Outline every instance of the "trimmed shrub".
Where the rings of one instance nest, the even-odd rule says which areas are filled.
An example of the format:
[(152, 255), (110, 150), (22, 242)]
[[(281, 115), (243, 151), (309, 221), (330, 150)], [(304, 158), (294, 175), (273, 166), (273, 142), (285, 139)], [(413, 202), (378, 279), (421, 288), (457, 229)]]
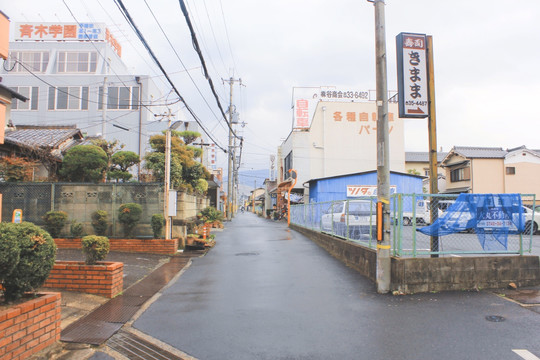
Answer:
[(142, 209), (141, 205), (134, 203), (127, 203), (121, 205), (119, 209), (118, 219), (122, 224), (124, 228), (124, 235), (128, 237), (133, 235), (133, 231), (136, 226), (139, 222), (142, 214)]
[(222, 221), (223, 220), (223, 216), (222, 212), (221, 212), (214, 207), (210, 206), (201, 211), (202, 219), (206, 222)]
[(161, 235), (165, 222), (164, 216), (161, 214), (154, 214), (151, 219), (151, 225), (153, 232), (154, 238), (159, 238)]
[[(12, 251), (6, 251), (5, 246), (1, 246), (6, 256), (0, 255), (2, 270), (6, 269), (6, 272), (0, 270), (0, 279), (4, 294), (4, 298), (6, 302), (19, 299), (26, 292), (34, 291), (44, 283), (53, 267), (56, 256), (56, 246), (53, 239), (49, 233), (32, 223), (24, 222), (19, 224), (15, 223), (0, 223), (0, 244), (6, 243), (12, 246)], [(13, 264), (17, 258), (18, 251), (18, 260), (14, 266)]]
[(93, 265), (100, 261), (104, 260), (109, 252), (110, 247), (108, 238), (104, 236), (89, 235), (82, 238), (82, 251), (86, 258), (86, 265)]
[(107, 211), (103, 210), (98, 210), (94, 212), (93, 212), (91, 216), (92, 220), (92, 225), (96, 234), (97, 235), (102, 236), (106, 235), (106, 234), (108, 227), (108, 215)]
[(63, 211), (48, 211), (43, 217), (45, 224), (45, 228), (53, 238), (58, 238), (63, 228), (68, 220), (68, 214)]
[(70, 227), (70, 231), (71, 237), (76, 238), (80, 238), (83, 234), (83, 224), (73, 220)]

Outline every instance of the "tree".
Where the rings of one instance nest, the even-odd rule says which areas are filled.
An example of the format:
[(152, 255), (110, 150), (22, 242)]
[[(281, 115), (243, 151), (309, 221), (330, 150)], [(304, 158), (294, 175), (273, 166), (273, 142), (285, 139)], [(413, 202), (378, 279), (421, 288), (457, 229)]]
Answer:
[[(187, 146), (185, 140), (190, 141), (192, 137), (196, 135), (200, 136), (200, 134), (192, 132), (172, 132), (171, 141), (171, 184), (176, 188), (184, 189), (191, 191), (197, 189), (200, 191), (201, 187), (198, 181), (200, 179), (210, 179), (210, 174), (201, 164), (193, 159), (196, 155), (191, 146)], [(153, 151), (145, 157), (147, 169), (151, 170), (157, 181), (163, 181), (164, 177), (165, 139), (165, 135), (156, 135), (151, 137), (150, 141), (150, 145)], [(179, 137), (183, 134), (184, 140)], [(186, 133), (192, 133), (189, 137)]]
[(97, 146), (93, 145), (77, 145), (69, 150), (65, 155), (60, 171), (60, 175), (63, 180), (74, 182), (98, 182), (103, 179), (103, 174), (107, 168), (107, 155), (104, 150)]
[(173, 130), (173, 135), (178, 136), (183, 139), (184, 143), (188, 145), (194, 142), (196, 139), (201, 137), (201, 133), (193, 131), (186, 131), (188, 130), (180, 132), (174, 131)]
[[(99, 147), (106, 153), (107, 157), (107, 169), (110, 169), (112, 165), (112, 158), (114, 154), (124, 148), (125, 146), (124, 144), (120, 144), (118, 140), (110, 141), (100, 138), (91, 140), (91, 144)], [(107, 172), (103, 172), (103, 181), (105, 181), (108, 174)], [(121, 176), (121, 174), (116, 174)]]
[(109, 169), (108, 176), (109, 179), (121, 180), (125, 182), (132, 178), (132, 174), (128, 172), (130, 168), (140, 162), (139, 156), (135, 152), (129, 151), (118, 151), (112, 155), (111, 160), (110, 158), (111, 165)]
[(33, 168), (36, 166), (36, 162), (29, 161), (23, 158), (15, 157), (4, 157), (0, 159), (0, 179), (9, 182), (32, 181)]

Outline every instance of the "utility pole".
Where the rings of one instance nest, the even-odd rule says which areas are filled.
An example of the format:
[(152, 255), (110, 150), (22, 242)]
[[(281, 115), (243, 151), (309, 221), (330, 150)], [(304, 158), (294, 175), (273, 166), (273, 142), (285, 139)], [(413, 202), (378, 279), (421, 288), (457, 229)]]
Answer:
[(233, 214), (233, 199), (234, 185), (235, 159), (235, 141), (233, 141), (233, 133), (232, 129), (233, 119), (233, 88), (234, 82), (239, 82), (241, 85), (241, 79), (235, 79), (231, 77), (229, 80), (222, 80), (230, 84), (230, 93), (229, 116), (229, 133), (228, 156), (228, 181), (227, 200), (227, 204), (226, 208), (227, 212), (226, 217), (228, 221), (232, 220)]
[(376, 103), (378, 112), (377, 127), (377, 201), (382, 204), (382, 228), (383, 232), (381, 241), (378, 241), (377, 248), (376, 277), (377, 283), (377, 291), (380, 293), (386, 293), (390, 291), (390, 274), (391, 270), (390, 247), (390, 184), (389, 155), (388, 106), (387, 77), (385, 26), (384, 0), (370, 0), (374, 3), (375, 11), (375, 29), (376, 51)]
[(164, 186), (164, 206), (165, 228), (165, 239), (167, 240), (171, 238), (171, 220), (169, 216), (169, 211), (170, 203), (169, 205), (170, 181), (170, 169), (171, 147), (171, 134), (172, 120), (175, 116), (168, 108), (168, 113), (160, 115), (157, 114), (154, 116), (168, 119), (168, 123), (166, 132), (165, 151), (165, 163)]
[[(437, 157), (436, 117), (435, 100), (434, 69), (433, 42), (432, 36), (427, 35), (427, 55), (428, 59), (427, 63), (428, 67), (429, 109), (428, 127), (429, 137), (429, 150), (430, 194), (438, 194), (438, 180)], [(438, 198), (432, 196), (430, 203), (430, 209), (431, 225), (438, 219)], [(430, 243), (431, 252), (439, 252), (439, 236), (431, 236)], [(438, 254), (432, 254), (431, 257), (438, 257)]]

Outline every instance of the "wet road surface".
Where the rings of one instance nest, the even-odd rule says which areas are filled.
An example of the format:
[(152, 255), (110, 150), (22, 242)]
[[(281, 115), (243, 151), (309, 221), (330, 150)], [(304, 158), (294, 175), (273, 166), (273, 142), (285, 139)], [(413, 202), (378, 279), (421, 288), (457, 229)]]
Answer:
[[(217, 235), (217, 245), (205, 257), (193, 259), (193, 264), (133, 324), (135, 328), (199, 359), (387, 359), (523, 359), (515, 349), (521, 349), (540, 357), (540, 314), (488, 292), (450, 292), (404, 296), (378, 295), (373, 283), (333, 258), (306, 237), (287, 228), (285, 224), (262, 219), (250, 213), (240, 214)], [(502, 316), (504, 321), (495, 322), (486, 320), (500, 319), (492, 316)]]

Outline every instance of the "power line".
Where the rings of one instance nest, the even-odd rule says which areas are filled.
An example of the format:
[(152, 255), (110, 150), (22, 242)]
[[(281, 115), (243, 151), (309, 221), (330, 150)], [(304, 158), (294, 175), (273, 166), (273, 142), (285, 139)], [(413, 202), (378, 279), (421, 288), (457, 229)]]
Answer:
[(178, 53), (175, 48), (172, 44), (169, 38), (162, 27), (160, 23), (157, 19), (152, 10), (148, 4), (146, 0), (144, 0), (144, 1), (146, 5), (164, 36), (178, 59), (183, 67), (186, 71), (189, 77), (206, 104), (214, 116), (218, 121), (219, 123), (219, 120), (217, 116), (204, 96), (191, 75), (188, 71), (184, 63), (181, 59)]
[(144, 37), (138, 28), (129, 14), (122, 1), (123, 0), (115, 0), (115, 2), (121, 11), (123, 15), (133, 29), (148, 52), (156, 64), (165, 76), (169, 83), (172, 87), (188, 111), (193, 117), (197, 123), (201, 126), (201, 128), (214, 143), (223, 151), (227, 154), (227, 150), (220, 145), (210, 134), (204, 127), (200, 120), (194, 112), (189, 106), (181, 95), (176, 87), (163, 67), (152, 50)]
[(224, 13), (223, 8), (222, 1), (220, 0), (220, 6), (223, 20), (225, 29), (225, 33), (227, 38), (230, 54), (231, 52), (231, 58), (233, 62), (235, 70), (237, 67), (234, 56), (232, 51), (228, 30)]
[[(184, 0), (179, 0), (179, 3), (184, 16), (191, 34), (193, 46), (195, 50), (198, 55), (202, 65), (205, 77), (209, 83), (212, 92), (216, 100), (218, 106), (224, 119), (235, 138), (239, 138), (236, 134), (232, 128), (232, 124), (228, 122), (220, 101), (215, 89), (213, 82), (208, 72), (204, 58), (199, 46), (198, 41), (191, 22)], [(231, 111), (231, 109), (228, 110)]]

